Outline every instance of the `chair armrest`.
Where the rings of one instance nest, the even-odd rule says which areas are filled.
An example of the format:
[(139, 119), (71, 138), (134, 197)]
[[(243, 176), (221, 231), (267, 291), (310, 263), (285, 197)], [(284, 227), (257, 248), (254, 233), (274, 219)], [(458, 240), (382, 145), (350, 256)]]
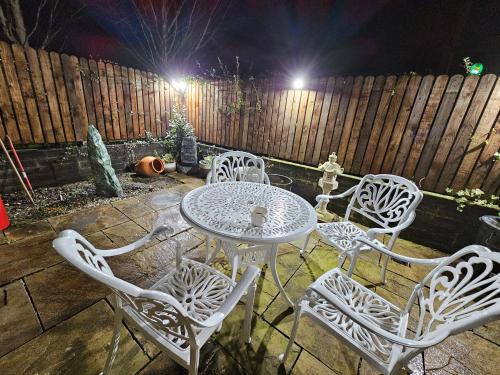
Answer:
[(384, 338), (385, 339), (391, 342), (405, 347), (420, 348), (426, 348), (437, 344), (443, 341), (449, 336), (449, 332), (445, 331), (431, 339), (423, 341), (419, 341), (399, 336), (384, 330), (363, 317), (349, 306), (341, 301), (323, 286), (319, 285), (314, 288), (322, 297), (326, 299), (345, 315), (358, 324), (369, 331)]
[(106, 257), (114, 256), (123, 254), (137, 249), (143, 246), (153, 239), (153, 238), (162, 233), (165, 232), (169, 235), (173, 234), (173, 228), (169, 226), (165, 225), (160, 225), (155, 227), (152, 231), (140, 239), (134, 242), (123, 247), (118, 248), (109, 250), (96, 249), (101, 256)]
[(367, 235), (371, 238), (374, 238), (375, 235), (380, 234), (385, 234), (399, 232), (405, 229), (411, 225), (414, 220), (416, 215), (413, 211), (403, 222), (396, 226), (391, 228), (372, 228), (367, 231)]
[(358, 185), (356, 185), (354, 186), (342, 193), (337, 195), (327, 195), (321, 194), (317, 196), (316, 195), (316, 200), (318, 203), (323, 200), (327, 200), (343, 198), (353, 194), (356, 189), (357, 189)]
[(410, 263), (424, 265), (438, 265), (449, 257), (434, 258), (432, 259), (419, 258), (415, 258), (409, 257), (395, 253), (391, 251), (384, 246), (381, 246), (373, 241), (365, 237), (360, 236), (355, 238), (355, 240), (361, 242), (375, 250), (388, 256), (394, 259), (396, 259), (406, 263)]

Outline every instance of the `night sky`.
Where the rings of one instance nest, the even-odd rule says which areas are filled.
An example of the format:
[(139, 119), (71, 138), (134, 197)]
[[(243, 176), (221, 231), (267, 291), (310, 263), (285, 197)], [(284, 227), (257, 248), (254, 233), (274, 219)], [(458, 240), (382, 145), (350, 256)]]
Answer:
[[(182, 67), (186, 71), (195, 72), (198, 61), (203, 69), (217, 66), (217, 57), (230, 66), (239, 55), (243, 73), (258, 76), (277, 74), (293, 75), (299, 72), (311, 77), (353, 74), (381, 74), (411, 72), (440, 74), (463, 73), (462, 58), (469, 55), (472, 61), (483, 63), (487, 72), (500, 73), (500, 1), (424, 0), (405, 1), (401, 0), (298, 0), (294, 1), (256, 0), (232, 0), (224, 20), (220, 22), (214, 40)], [(145, 68), (127, 52), (126, 44), (119, 30), (120, 13), (127, 10), (127, 0), (86, 0), (87, 6), (71, 24), (64, 34), (65, 41), (63, 51), (81, 56), (108, 59), (124, 65)], [(66, 13), (82, 2), (75, 0), (67, 0)], [(60, 49), (61, 39), (54, 44), (54, 50)]]

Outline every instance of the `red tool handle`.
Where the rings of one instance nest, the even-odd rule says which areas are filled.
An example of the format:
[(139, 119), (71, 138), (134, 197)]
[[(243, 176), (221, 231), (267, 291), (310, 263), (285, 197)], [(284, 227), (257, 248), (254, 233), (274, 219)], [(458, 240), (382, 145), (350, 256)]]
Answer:
[(12, 141), (10, 137), (6, 135), (6, 138), (9, 144), (9, 146), (14, 156), (16, 163), (17, 164), (22, 176), (31, 192), (33, 193), (33, 189), (32, 187), (29, 179), (19, 158)]

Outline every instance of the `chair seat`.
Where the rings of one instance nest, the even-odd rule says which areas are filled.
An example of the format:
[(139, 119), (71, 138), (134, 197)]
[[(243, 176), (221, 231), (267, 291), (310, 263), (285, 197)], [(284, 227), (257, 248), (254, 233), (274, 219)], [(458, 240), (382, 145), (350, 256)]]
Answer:
[[(349, 221), (342, 221), (344, 222), (321, 223), (317, 225), (317, 230), (323, 239), (331, 245), (336, 247), (343, 252), (351, 250), (357, 246), (357, 242), (355, 238), (360, 236), (368, 238), (366, 232)], [(382, 246), (384, 245), (379, 240), (375, 239), (374, 242)], [(364, 246), (359, 250), (370, 250), (369, 246)]]
[[(205, 321), (217, 311), (223, 304), (228, 296), (232, 291), (236, 283), (226, 276), (207, 265), (184, 258), (179, 268), (175, 268), (153, 285), (150, 289), (164, 292), (175, 298), (186, 310), (189, 316), (200, 321)], [(187, 335), (173, 308), (168, 305), (159, 302), (154, 306), (150, 301), (142, 306), (142, 310), (153, 309), (158, 319), (155, 330), (149, 329), (155, 338), (182, 357), (188, 355), (189, 343), (186, 339)], [(145, 314), (139, 314), (135, 309), (126, 306), (132, 303), (137, 306), (140, 301), (136, 298), (132, 301), (122, 298), (124, 305), (124, 311), (138, 324), (148, 331), (148, 326), (144, 328), (143, 319), (151, 321), (151, 317)], [(199, 340), (203, 343), (212, 334), (216, 327), (212, 329), (197, 329), (195, 334), (199, 335)]]
[(361, 316), (386, 331), (399, 336), (405, 334), (408, 318), (408, 314), (381, 297), (374, 292), (361, 285), (341, 272), (337, 267), (323, 275), (307, 289), (305, 297), (301, 304), (304, 309), (304, 313), (309, 314), (323, 322), (325, 326), (339, 335), (347, 343), (356, 347), (374, 359), (385, 363), (389, 362), (394, 345), (390, 342), (359, 325), (337, 309), (332, 301), (343, 304), (352, 310), (353, 315)]

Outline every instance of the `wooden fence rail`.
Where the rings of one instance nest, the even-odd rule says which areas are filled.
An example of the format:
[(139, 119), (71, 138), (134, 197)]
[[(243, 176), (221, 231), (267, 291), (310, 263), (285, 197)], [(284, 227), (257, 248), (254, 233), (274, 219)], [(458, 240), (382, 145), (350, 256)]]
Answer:
[(228, 110), (228, 105), (235, 102), (236, 89), (226, 82), (192, 83), (186, 93), (188, 117), (201, 141), (312, 165), (325, 161), (330, 152), (336, 152), (340, 163), (348, 174), (361, 175), (369, 173), (392, 173), (412, 179), (427, 191), (442, 192), (448, 187), (458, 190), (466, 187), (479, 188), (492, 194), (498, 192), (500, 181), (500, 161), (495, 163), (495, 154), (500, 148), (500, 81), (495, 74), (487, 74), (481, 77), (475, 76), (418, 75), (350, 77), (331, 77), (312, 81), (306, 89), (290, 90), (287, 83), (273, 79), (259, 80), (255, 83), (257, 91), (247, 87), (243, 90), (243, 104), (238, 112)]
[(164, 135), (167, 129), (172, 106), (177, 94), (165, 79), (153, 74), (107, 62), (48, 52), (0, 42), (0, 135), (2, 139), (7, 133), (16, 144), (29, 144), (62, 143), (86, 140), (88, 124), (93, 124), (97, 127), (105, 140), (119, 140), (143, 138), (148, 131), (154, 136)]
[[(408, 75), (333, 77), (312, 80), (304, 90), (290, 90), (289, 83), (274, 79), (256, 80), (256, 91), (249, 84), (239, 93), (233, 85), (219, 81), (191, 83), (182, 99), (165, 79), (154, 74), (106, 62), (32, 49), (0, 42), (0, 138), (8, 134), (16, 144), (64, 143), (85, 140), (88, 124), (95, 124), (106, 141), (144, 138), (146, 131), (157, 137), (166, 133), (173, 103), (185, 100), (188, 116), (199, 139), (206, 142), (316, 166), (335, 150), (347, 174), (360, 175), (371, 173), (393, 173), (412, 179), (427, 191), (443, 192), (447, 189), (480, 188), (489, 193), (498, 193), (500, 186), (500, 161), (495, 162), (500, 145), (500, 81), (494, 73), (482, 76)], [(234, 111), (234, 105), (241, 94), (243, 104)]]

